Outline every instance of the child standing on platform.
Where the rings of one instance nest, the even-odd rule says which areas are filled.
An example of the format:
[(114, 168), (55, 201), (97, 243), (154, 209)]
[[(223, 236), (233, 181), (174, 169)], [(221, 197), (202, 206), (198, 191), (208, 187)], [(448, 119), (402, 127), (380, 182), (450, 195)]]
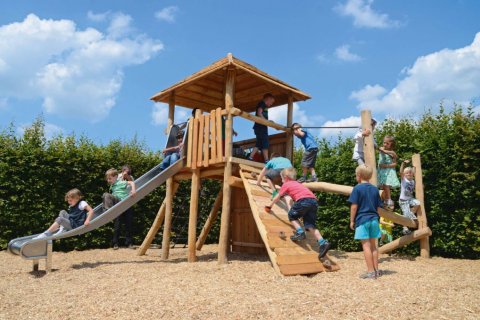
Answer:
[[(373, 117), (371, 121), (372, 131), (365, 129), (363, 130), (359, 129), (359, 131), (355, 134), (354, 139), (355, 143), (352, 160), (357, 161), (358, 165), (366, 164), (365, 163), (363, 147), (364, 143), (364, 138), (369, 135), (372, 134), (377, 122)], [(374, 138), (374, 147), (377, 148), (377, 145)]]
[[(305, 129), (302, 129), (301, 125), (295, 122), (292, 126), (293, 134), (298, 138), (299, 138), (304, 147), (305, 150), (303, 155), (301, 164), (303, 173), (301, 178), (297, 181), (301, 183), (306, 182), (314, 182), (318, 181), (315, 170), (315, 165), (317, 157), (318, 151), (318, 145), (313, 135)], [(307, 174), (310, 170), (311, 178), (307, 180)]]
[(279, 201), (281, 197), (288, 195), (294, 203), (289, 205), (288, 219), (296, 230), (290, 238), (293, 241), (300, 241), (306, 239), (306, 235), (305, 232), (300, 224), (299, 219), (302, 218), (305, 229), (313, 234), (317, 240), (319, 245), (319, 258), (323, 258), (330, 248), (330, 243), (322, 237), (321, 232), (315, 227), (316, 223), (318, 204), (316, 197), (310, 190), (296, 180), (296, 170), (293, 168), (286, 168), (281, 171), (281, 175), (283, 184), (279, 192), (272, 200), (269, 206), (264, 207), (268, 213), (277, 201)]
[(378, 211), (383, 205), (379, 195), (379, 191), (377, 187), (369, 183), (373, 173), (372, 168), (365, 165), (361, 165), (356, 168), (356, 179), (358, 183), (353, 189), (351, 194), (348, 200), (351, 204), (350, 217), (350, 228), (355, 231), (354, 239), (361, 241), (363, 252), (367, 267), (367, 272), (359, 277), (365, 279), (375, 279), (379, 276), (378, 269), (378, 251), (376, 241), (381, 235), (379, 224), (379, 216)]
[(397, 164), (397, 156), (394, 151), (395, 145), (395, 140), (393, 136), (385, 136), (383, 142), (383, 147), (379, 147), (379, 151), (378, 172), (377, 170), (378, 178), (378, 184), (380, 189), (383, 189), (383, 195), (385, 207), (390, 210), (394, 210), (394, 203), (391, 198), (391, 188), (398, 188), (400, 185), (395, 169)]
[[(256, 144), (251, 153), (248, 160), (252, 160), (258, 150), (261, 150), (265, 163), (268, 162), (269, 157), (268, 156), (269, 143), (268, 128), (266, 125), (260, 124), (255, 122), (253, 127), (256, 138)], [(266, 93), (261, 101), (257, 104), (255, 116), (268, 120), (268, 108), (272, 106), (275, 101), (274, 96), (270, 93)]]
[[(414, 173), (413, 167), (408, 167), (404, 168), (405, 164), (409, 164), (410, 160), (404, 160), (401, 165), (400, 169), (401, 181), (401, 192), (399, 202), (400, 207), (404, 216), (411, 219), (417, 219), (416, 215), (415, 215), (421, 203), (416, 199), (413, 196), (415, 188)], [(408, 227), (403, 226), (403, 233), (406, 234), (412, 233), (408, 228)]]

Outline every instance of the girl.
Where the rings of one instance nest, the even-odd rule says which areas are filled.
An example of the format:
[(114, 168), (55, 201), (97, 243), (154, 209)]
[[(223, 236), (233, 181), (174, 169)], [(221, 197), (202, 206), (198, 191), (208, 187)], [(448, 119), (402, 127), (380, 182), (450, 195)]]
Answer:
[(67, 192), (65, 196), (65, 200), (69, 205), (68, 211), (62, 210), (59, 214), (55, 221), (46, 231), (34, 238), (35, 239), (41, 239), (55, 235), (74, 229), (83, 225), (88, 225), (93, 217), (94, 211), (86, 201), (82, 200), (83, 196), (79, 189), (74, 188)]
[(391, 199), (391, 188), (398, 188), (400, 185), (400, 183), (395, 170), (397, 162), (397, 156), (394, 151), (395, 145), (395, 140), (393, 136), (385, 136), (383, 142), (383, 147), (379, 147), (378, 176), (378, 184), (380, 189), (383, 189), (383, 196), (386, 208), (392, 210), (394, 209), (394, 203)]

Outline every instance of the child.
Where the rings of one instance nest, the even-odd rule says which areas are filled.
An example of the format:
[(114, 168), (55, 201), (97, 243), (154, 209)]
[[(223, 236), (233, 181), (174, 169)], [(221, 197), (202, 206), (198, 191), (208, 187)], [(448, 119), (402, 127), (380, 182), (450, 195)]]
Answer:
[[(253, 156), (257, 153), (258, 149), (262, 151), (265, 163), (268, 161), (268, 153), (269, 143), (268, 128), (266, 125), (255, 123), (253, 127), (256, 138), (256, 144), (251, 153), (248, 160), (253, 160)], [(270, 93), (266, 93), (261, 101), (257, 104), (256, 109), (256, 116), (264, 119), (268, 121), (268, 108), (272, 106), (275, 101), (274, 96)]]
[(383, 195), (386, 209), (394, 210), (394, 203), (391, 199), (391, 188), (396, 188), (400, 186), (400, 183), (396, 174), (396, 166), (397, 156), (395, 152), (393, 151), (395, 146), (395, 140), (393, 136), (385, 136), (383, 142), (383, 147), (379, 147), (379, 151), (378, 172), (377, 170), (378, 178), (378, 184), (381, 190), (383, 188)]
[(86, 201), (82, 200), (83, 196), (79, 189), (74, 188), (67, 192), (65, 196), (65, 200), (70, 205), (67, 211), (64, 210), (60, 211), (59, 216), (56, 218), (54, 223), (44, 232), (32, 239), (41, 239), (55, 235), (77, 228), (83, 225), (88, 225), (93, 217), (94, 212), (90, 205)]
[[(315, 171), (315, 166), (318, 150), (318, 146), (312, 134), (306, 130), (301, 128), (303, 127), (299, 124), (295, 122), (292, 126), (293, 134), (298, 138), (299, 138), (305, 149), (301, 162), (303, 173), (302, 177), (297, 180), (301, 183), (306, 182), (314, 182), (318, 181)], [(309, 169), (312, 177), (307, 181), (307, 173)]]
[(380, 240), (381, 244), (385, 244), (391, 242), (393, 239), (393, 235), (392, 228), (394, 227), (394, 223), (390, 220), (389, 220), (382, 217), (380, 219), (380, 224), (381, 238)]
[(319, 247), (319, 258), (323, 258), (330, 248), (330, 244), (327, 240), (323, 239), (321, 234), (315, 225), (316, 223), (318, 204), (316, 197), (311, 191), (296, 180), (296, 170), (291, 167), (282, 170), (281, 173), (283, 184), (279, 192), (272, 200), (269, 206), (265, 207), (266, 212), (269, 212), (275, 203), (279, 201), (282, 196), (289, 195), (289, 203), (293, 199), (294, 203), (293, 205), (289, 204), (288, 218), (292, 225), (296, 230), (290, 238), (293, 241), (300, 241), (306, 239), (306, 235), (300, 224), (299, 219), (303, 218), (305, 229), (312, 233), (318, 241)]
[[(133, 214), (133, 208), (131, 207), (125, 211), (125, 212), (115, 219), (114, 224), (114, 233), (112, 241), (113, 247), (114, 249), (118, 249), (119, 240), (121, 223), (123, 223), (125, 230), (125, 244), (127, 248), (133, 248), (132, 234)], [(134, 181), (131, 168), (129, 165), (123, 165), (121, 172), (118, 176), (117, 181)]]
[(183, 146), (183, 132), (179, 132), (177, 136), (177, 146), (170, 147), (163, 150), (162, 153), (165, 155), (160, 167), (163, 171), (178, 160), (180, 159), (180, 153)]
[[(358, 165), (360, 165), (365, 164), (363, 147), (364, 143), (364, 137), (368, 136), (372, 133), (375, 128), (377, 122), (373, 117), (371, 120), (372, 132), (368, 129), (361, 130), (361, 129), (355, 134), (354, 139), (355, 143), (352, 160), (357, 161)], [(377, 146), (375, 140), (374, 141), (374, 147), (377, 148)]]
[(354, 187), (348, 200), (351, 204), (350, 215), (350, 228), (355, 231), (354, 239), (362, 241), (361, 242), (367, 267), (367, 272), (359, 277), (365, 279), (375, 279), (379, 276), (378, 269), (378, 252), (376, 244), (376, 240), (380, 238), (379, 217), (378, 211), (383, 205), (379, 195), (379, 191), (377, 187), (369, 183), (373, 173), (373, 169), (363, 164), (356, 167), (356, 179), (359, 184)]
[(273, 153), (271, 156), (271, 160), (267, 162), (267, 163), (261, 172), (257, 179), (257, 185), (261, 186), (261, 182), (264, 176), (266, 176), (268, 185), (272, 190), (272, 200), (278, 193), (275, 184), (281, 184), (281, 177), (280, 172), (284, 169), (293, 167), (289, 159), (282, 157), (277, 153)]
[[(404, 160), (401, 165), (400, 169), (401, 181), (401, 192), (399, 200), (399, 204), (403, 215), (411, 219), (417, 219), (415, 214), (420, 206), (420, 202), (412, 196), (415, 188), (414, 173), (414, 169), (411, 167), (404, 168), (404, 165), (409, 163), (411, 160)], [(403, 227), (403, 234), (408, 234), (412, 232), (407, 227)]]

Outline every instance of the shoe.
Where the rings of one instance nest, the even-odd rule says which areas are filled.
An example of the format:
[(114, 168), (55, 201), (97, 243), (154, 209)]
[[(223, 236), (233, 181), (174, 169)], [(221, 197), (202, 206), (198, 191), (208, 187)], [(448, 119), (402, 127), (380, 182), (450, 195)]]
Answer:
[(300, 232), (300, 233), (296, 231), (295, 231), (293, 235), (290, 238), (291, 240), (297, 242), (295, 241), (300, 241), (306, 239), (306, 235), (305, 232)]
[(388, 210), (393, 211), (394, 209), (394, 202), (390, 199), (391, 200), (387, 200), (387, 208)]
[(126, 248), (131, 249), (135, 249), (133, 245), (134, 244), (130, 244), (126, 246), (128, 247)]
[(278, 195), (278, 191), (276, 190), (275, 189), (272, 193), (272, 198), (271, 196), (272, 199), (276, 196)]
[(402, 232), (404, 235), (407, 235), (411, 234), (411, 230), (407, 229), (409, 228), (404, 228)]
[(374, 280), (378, 277), (376, 277), (376, 272), (374, 271), (370, 272), (367, 272), (359, 276), (361, 280), (362, 279), (367, 279)]
[(113, 250), (118, 250), (119, 248), (120, 247), (116, 244), (113, 245)]
[(45, 233), (42, 233), (38, 235), (31, 240), (36, 240), (43, 239), (48, 237), (50, 236)]
[(63, 226), (60, 226), (60, 227), (57, 232), (54, 233), (54, 236), (60, 235), (61, 233), (65, 232), (65, 230)]
[(384, 271), (379, 269), (374, 272), (376, 272), (376, 276), (377, 278), (382, 276), (384, 275)]
[(306, 177), (303, 177), (303, 176), (297, 180), (299, 183), (303, 183), (306, 182)]
[(324, 243), (319, 246), (319, 258), (323, 258), (329, 250), (331, 246), (331, 245), (326, 239)]
[(319, 179), (315, 176), (312, 176), (311, 178), (306, 181), (311, 182), (317, 182), (318, 180)]

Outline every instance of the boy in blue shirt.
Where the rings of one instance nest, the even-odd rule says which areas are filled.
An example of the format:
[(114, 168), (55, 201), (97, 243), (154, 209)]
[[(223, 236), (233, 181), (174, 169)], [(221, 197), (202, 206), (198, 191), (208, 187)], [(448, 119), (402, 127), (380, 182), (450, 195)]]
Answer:
[(367, 272), (359, 277), (365, 279), (375, 279), (379, 276), (378, 267), (378, 252), (376, 242), (381, 235), (379, 224), (379, 216), (378, 211), (383, 205), (379, 192), (377, 187), (369, 183), (373, 173), (372, 168), (363, 164), (356, 168), (356, 179), (359, 184), (354, 187), (348, 200), (351, 204), (350, 217), (350, 228), (355, 231), (354, 239), (361, 241), (364, 256), (367, 266)]
[(257, 179), (257, 185), (261, 186), (261, 182), (264, 176), (267, 178), (267, 182), (272, 191), (272, 200), (278, 193), (275, 184), (281, 184), (282, 182), (281, 176), (280, 174), (283, 169), (293, 167), (291, 161), (287, 158), (282, 157), (277, 153), (272, 153), (271, 160), (267, 162), (265, 166), (262, 170)]
[[(299, 138), (305, 149), (305, 151), (303, 155), (301, 164), (303, 173), (302, 177), (297, 180), (301, 183), (306, 182), (314, 182), (318, 181), (315, 170), (315, 166), (318, 150), (318, 145), (315, 140), (314, 136), (309, 132), (307, 130), (303, 129), (301, 125), (295, 122), (292, 126), (293, 134), (298, 138)], [(307, 173), (309, 169), (312, 177), (307, 180)]]

